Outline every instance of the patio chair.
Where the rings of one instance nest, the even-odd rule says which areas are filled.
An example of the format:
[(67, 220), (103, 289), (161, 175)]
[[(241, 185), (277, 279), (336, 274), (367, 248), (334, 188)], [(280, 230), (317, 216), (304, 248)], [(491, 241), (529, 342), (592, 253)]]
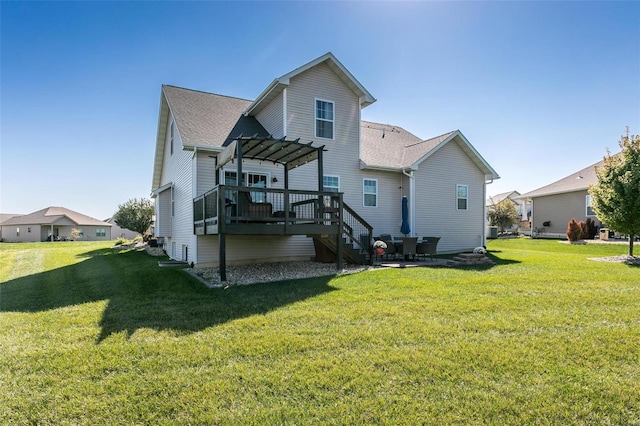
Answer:
[(391, 257), (395, 258), (397, 253), (396, 247), (390, 234), (381, 234), (379, 238), (386, 243), (387, 247), (387, 249), (385, 249), (385, 256), (386, 254), (388, 260)]
[(422, 255), (426, 258), (427, 255), (429, 255), (431, 260), (433, 260), (433, 255), (437, 254), (437, 245), (440, 237), (423, 237), (422, 242), (418, 243), (416, 248), (418, 257)]
[(406, 261), (410, 256), (415, 261), (416, 255), (417, 237), (402, 237), (402, 255)]

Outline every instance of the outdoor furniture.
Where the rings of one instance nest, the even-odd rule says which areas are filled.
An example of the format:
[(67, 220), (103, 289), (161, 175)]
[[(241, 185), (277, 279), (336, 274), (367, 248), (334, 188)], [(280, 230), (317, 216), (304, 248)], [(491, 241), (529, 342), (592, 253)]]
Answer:
[(238, 195), (240, 199), (238, 200), (239, 216), (245, 218), (259, 218), (272, 217), (272, 208), (273, 208), (271, 203), (260, 203), (252, 202), (250, 192), (239, 191)]
[(395, 258), (397, 253), (396, 245), (394, 243), (393, 239), (390, 234), (381, 234), (378, 238), (382, 241), (384, 241), (387, 245), (387, 249), (385, 250), (385, 254), (387, 258), (391, 257)]
[(399, 250), (402, 254), (405, 260), (409, 260), (410, 256), (415, 261), (416, 255), (417, 237), (402, 237), (401, 250)]
[(361, 253), (368, 254), (369, 254), (372, 246), (372, 242), (371, 239), (370, 234), (360, 234), (358, 243), (359, 243)]
[(417, 244), (416, 251), (419, 258), (422, 254), (423, 256), (429, 255), (431, 260), (433, 260), (433, 255), (437, 253), (437, 245), (440, 237), (423, 237), (423, 240)]
[[(273, 217), (275, 218), (279, 218), (283, 219), (283, 223), (286, 216), (286, 212), (282, 210), (281, 210), (273, 212)], [(290, 219), (296, 219), (296, 212), (294, 211), (289, 211), (289, 212), (288, 216), (290, 220), (289, 224), (293, 224), (296, 222)]]

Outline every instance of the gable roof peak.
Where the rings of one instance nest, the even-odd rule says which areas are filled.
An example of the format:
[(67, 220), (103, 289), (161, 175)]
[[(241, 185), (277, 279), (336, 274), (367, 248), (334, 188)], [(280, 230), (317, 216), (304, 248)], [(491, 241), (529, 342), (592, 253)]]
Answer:
[(360, 97), (360, 107), (363, 108), (377, 101), (367, 90), (344, 66), (330, 51), (323, 55), (273, 80), (269, 85), (244, 112), (245, 115), (255, 115), (268, 104), (289, 85), (292, 78), (320, 64), (324, 63), (355, 93)]

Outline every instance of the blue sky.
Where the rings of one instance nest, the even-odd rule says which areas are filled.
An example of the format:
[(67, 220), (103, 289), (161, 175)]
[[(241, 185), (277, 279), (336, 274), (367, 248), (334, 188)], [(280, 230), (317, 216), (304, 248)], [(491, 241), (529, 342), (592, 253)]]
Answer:
[(379, 101), (363, 110), (363, 119), (398, 125), (426, 139), (458, 128), (502, 177), (487, 188), (490, 195), (512, 190), (523, 193), (543, 186), (600, 160), (608, 148), (616, 153), (619, 137), (628, 125), (632, 133), (640, 133), (640, 2), (90, 2), (1, 2), (0, 103), (0, 213), (29, 213), (52, 205), (66, 207), (102, 220), (112, 215), (119, 205), (132, 198), (149, 197), (161, 85), (168, 84), (253, 100), (274, 79), (330, 50)]

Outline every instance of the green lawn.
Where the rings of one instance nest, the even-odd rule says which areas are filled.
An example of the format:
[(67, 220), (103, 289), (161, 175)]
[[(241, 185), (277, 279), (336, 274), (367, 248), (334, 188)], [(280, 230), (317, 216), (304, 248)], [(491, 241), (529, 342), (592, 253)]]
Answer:
[(626, 245), (569, 245), (547, 240), (493, 240), (488, 246), (496, 266), (459, 269), (410, 268), (372, 271), (351, 275), (216, 289), (208, 289), (181, 270), (157, 267), (157, 259), (138, 251), (111, 251), (106, 243), (0, 244), (0, 424), (457, 424), (594, 424), (640, 424), (640, 267), (591, 261), (586, 258), (626, 254)]

